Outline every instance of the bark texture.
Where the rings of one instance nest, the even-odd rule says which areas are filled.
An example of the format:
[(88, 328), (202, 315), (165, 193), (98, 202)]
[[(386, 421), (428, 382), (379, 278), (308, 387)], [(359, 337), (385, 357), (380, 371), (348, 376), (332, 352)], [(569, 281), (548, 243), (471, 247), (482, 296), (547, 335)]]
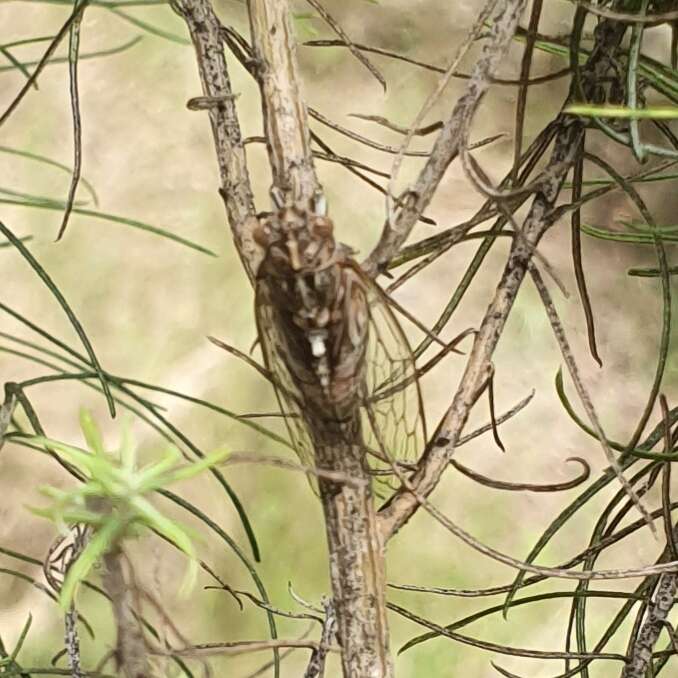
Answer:
[(386, 616), (384, 550), (376, 524), (376, 515), (370, 477), (365, 466), (364, 452), (360, 446), (342, 444), (336, 440), (330, 445), (319, 445), (316, 449), (316, 462), (318, 467), (340, 472), (354, 479), (364, 480), (364, 484), (337, 483), (321, 478), (319, 483), (325, 518), (330, 560), (330, 572), (337, 619), (337, 632), (342, 650), (342, 665), (345, 678), (391, 678), (394, 674), (389, 648), (389, 636)]
[(288, 0), (249, 0), (250, 19), (256, 76), (261, 90), (266, 144), (273, 177), (273, 187), (279, 191), (287, 202), (305, 205), (319, 188), (312, 156), (306, 106), (302, 96), (296, 56), (296, 45), (289, 15)]
[(125, 579), (122, 561), (122, 552), (116, 549), (106, 554), (103, 558), (104, 562), (103, 585), (112, 602), (117, 634), (115, 656), (120, 673), (126, 678), (156, 678), (149, 664), (147, 648), (139, 621), (135, 613), (135, 603), (132, 590), (128, 585)]
[(222, 26), (209, 0), (171, 0), (171, 6), (186, 22), (194, 45), (203, 94), (189, 102), (190, 110), (208, 110), (213, 135), (220, 176), (220, 193), (224, 201), (237, 249), (247, 273), (251, 279), (256, 269), (258, 249), (252, 240), (251, 231), (256, 222), (254, 203), (244, 147), (236, 107), (236, 97), (233, 92), (225, 58), (221, 34)]
[(675, 602), (676, 594), (678, 590), (678, 577), (673, 573), (662, 574), (654, 599), (650, 606), (645, 620), (631, 652), (630, 659), (622, 674), (622, 678), (645, 678), (652, 660), (652, 654), (656, 643), (663, 628), (668, 622), (668, 616)]

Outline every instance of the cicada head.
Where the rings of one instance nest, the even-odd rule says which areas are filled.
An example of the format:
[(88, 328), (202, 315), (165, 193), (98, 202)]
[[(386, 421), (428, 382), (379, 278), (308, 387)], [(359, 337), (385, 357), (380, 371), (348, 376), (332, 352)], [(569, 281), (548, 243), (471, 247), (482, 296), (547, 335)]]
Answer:
[(332, 221), (323, 213), (310, 209), (286, 206), (261, 220), (253, 235), (255, 240), (266, 252), (258, 273), (258, 278), (267, 280), (268, 284), (273, 286), (283, 305), (295, 313), (295, 322), (309, 330), (321, 328), (329, 321), (327, 308), (333, 305), (334, 290), (332, 268), (344, 254), (337, 246), (334, 238)]
[(331, 264), (336, 250), (332, 222), (327, 216), (319, 215), (293, 207), (286, 207), (261, 220), (254, 232), (254, 240), (265, 250), (264, 271), (266, 275), (277, 277), (289, 277), (296, 274), (303, 274), (321, 269)]

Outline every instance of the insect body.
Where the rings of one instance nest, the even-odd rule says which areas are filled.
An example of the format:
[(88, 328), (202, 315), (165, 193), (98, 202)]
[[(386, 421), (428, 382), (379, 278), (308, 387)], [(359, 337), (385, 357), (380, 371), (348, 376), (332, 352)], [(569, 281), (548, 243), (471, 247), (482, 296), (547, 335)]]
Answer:
[(314, 449), (338, 439), (349, 444), (359, 443), (369, 455), (382, 459), (412, 457), (416, 452), (416, 440), (424, 433), (420, 396), (410, 349), (399, 325), (386, 305), (384, 295), (353, 260), (349, 248), (335, 242), (332, 222), (323, 214), (294, 207), (286, 207), (261, 221), (253, 237), (266, 253), (257, 273), (256, 298), (256, 317), (265, 361), (272, 374), (282, 410), (297, 416), (285, 418), (294, 445), (304, 465), (315, 465)]
[(52, 544), (43, 564), (43, 571), (48, 582), (55, 592), (59, 592), (69, 568), (77, 559), (82, 552), (91, 536), (91, 529), (83, 524), (75, 524), (66, 536), (60, 535)]
[[(269, 319), (278, 329), (274, 345), (267, 348), (276, 350), (286, 366), (295, 388), (303, 397), (303, 402), (326, 416), (341, 418), (349, 412), (359, 393), (364, 362), (367, 328), (367, 301), (364, 288), (343, 246), (337, 246), (333, 238), (332, 223), (325, 217), (307, 214), (293, 208), (286, 208), (262, 223), (254, 238), (266, 248), (266, 256), (259, 270), (257, 290), (257, 308), (271, 307), (274, 317)], [(260, 326), (260, 333), (266, 337), (273, 328)]]

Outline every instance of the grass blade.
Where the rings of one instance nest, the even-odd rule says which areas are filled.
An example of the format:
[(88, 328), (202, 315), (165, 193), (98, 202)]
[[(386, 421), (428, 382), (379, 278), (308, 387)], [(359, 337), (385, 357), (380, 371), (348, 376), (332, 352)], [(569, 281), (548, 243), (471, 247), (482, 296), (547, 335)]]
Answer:
[[(218, 256), (215, 252), (199, 244), (172, 233), (166, 230), (141, 221), (98, 211), (75, 207), (71, 210), (75, 214), (96, 218), (128, 226), (152, 233), (161, 237), (166, 238), (207, 255), (215, 257)], [(60, 211), (64, 208), (64, 204), (57, 202), (51, 203), (38, 200), (24, 200), (0, 199), (0, 204), (6, 204), (27, 207), (53, 210)]]
[(41, 279), (53, 295), (66, 314), (74, 329), (83, 344), (90, 359), (94, 370), (96, 371), (105, 394), (111, 416), (115, 416), (115, 407), (108, 383), (94, 350), (81, 324), (64, 297), (44, 268), (39, 263), (25, 246), (4, 223), (0, 222), (0, 232), (11, 242), (21, 255)]
[[(73, 171), (71, 167), (42, 155), (33, 153), (22, 149), (18, 149), (5, 146), (0, 146), (0, 153), (4, 153), (17, 156), (22, 157), (55, 167), (64, 171), (70, 175)], [(94, 188), (90, 182), (81, 176), (81, 182), (83, 186), (89, 193), (95, 206), (98, 206), (99, 202), (98, 197)]]

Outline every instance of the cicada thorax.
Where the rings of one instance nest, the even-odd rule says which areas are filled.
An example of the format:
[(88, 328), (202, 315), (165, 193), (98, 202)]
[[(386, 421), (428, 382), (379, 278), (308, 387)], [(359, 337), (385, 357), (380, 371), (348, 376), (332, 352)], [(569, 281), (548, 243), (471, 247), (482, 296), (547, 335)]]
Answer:
[(278, 330), (276, 352), (283, 360), (296, 389), (302, 396), (305, 413), (324, 420), (341, 422), (355, 417), (363, 392), (365, 351), (368, 326), (367, 293), (361, 278), (347, 248), (334, 242), (332, 222), (328, 218), (295, 208), (286, 208), (261, 221), (254, 238), (266, 251), (258, 272), (258, 286), (266, 296)]

